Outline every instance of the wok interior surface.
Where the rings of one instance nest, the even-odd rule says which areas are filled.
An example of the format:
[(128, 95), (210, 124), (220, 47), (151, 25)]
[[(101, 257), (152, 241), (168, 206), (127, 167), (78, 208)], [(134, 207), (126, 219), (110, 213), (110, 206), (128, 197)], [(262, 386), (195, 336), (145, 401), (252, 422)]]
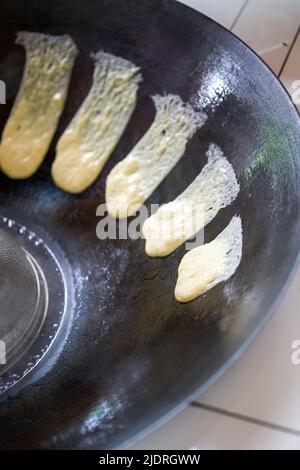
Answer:
[[(290, 274), (299, 250), (299, 161), (300, 135), (299, 118), (285, 91), (271, 72), (243, 43), (209, 19), (172, 0), (135, 1), (131, 0), (12, 1), (0, 5), (0, 77), (7, 85), (7, 106), (0, 105), (0, 127), (2, 131), (19, 87), (25, 58), (24, 49), (14, 45), (15, 33), (20, 30), (57, 34), (71, 34), (80, 50), (73, 73), (67, 103), (51, 148), (44, 163), (35, 176), (25, 181), (11, 181), (2, 175), (0, 179), (0, 214), (15, 220), (56, 244), (70, 268), (73, 288), (66, 337), (61, 343), (53, 344), (40, 365), (24, 380), (19, 388), (9, 390), (0, 403), (0, 448), (109, 448), (120, 446), (208, 385), (250, 340), (270, 316), (270, 309)], [(127, 154), (148, 128), (155, 115), (150, 95), (177, 93), (197, 109), (204, 109), (208, 115), (207, 121), (188, 144), (185, 155), (151, 197), (147, 204), (166, 202), (174, 198), (195, 178), (206, 162), (205, 153), (211, 141), (220, 146), (235, 169), (241, 188), (239, 196), (229, 208), (221, 211), (205, 230), (205, 242), (210, 241), (224, 229), (234, 214), (241, 215), (244, 233), (243, 257), (236, 274), (191, 303), (179, 305), (173, 294), (179, 263), (186, 250), (182, 247), (165, 259), (151, 259), (145, 255), (143, 240), (100, 240), (96, 237), (97, 207), (104, 202), (105, 180), (110, 169)], [(138, 105), (123, 137), (96, 183), (82, 195), (72, 196), (57, 190), (51, 180), (50, 170), (56, 142), (89, 90), (93, 68), (89, 54), (101, 49), (122, 56), (140, 66), (144, 79), (139, 92)]]

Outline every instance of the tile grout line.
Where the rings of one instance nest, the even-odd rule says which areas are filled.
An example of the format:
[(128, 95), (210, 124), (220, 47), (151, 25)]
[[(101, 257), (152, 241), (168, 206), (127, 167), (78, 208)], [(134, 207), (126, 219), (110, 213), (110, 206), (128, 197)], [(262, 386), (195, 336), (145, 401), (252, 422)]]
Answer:
[(240, 18), (246, 7), (249, 2), (249, 0), (245, 0), (245, 1), (242, 6), (233, 22), (230, 28), (230, 31), (232, 31), (235, 26), (237, 23), (237, 22)]
[(232, 418), (243, 421), (263, 427), (282, 432), (294, 435), (300, 438), (300, 431), (294, 430), (294, 429), (272, 423), (262, 420), (237, 413), (226, 410), (213, 406), (200, 403), (194, 401), (190, 403), (190, 406), (212, 412), (212, 413), (219, 414)]
[(297, 31), (294, 37), (290, 47), (280, 69), (278, 74), (278, 78), (280, 78), (282, 73), (283, 73), (285, 66), (286, 65), (291, 53), (296, 42), (298, 38), (300, 31), (300, 26), (299, 26)]

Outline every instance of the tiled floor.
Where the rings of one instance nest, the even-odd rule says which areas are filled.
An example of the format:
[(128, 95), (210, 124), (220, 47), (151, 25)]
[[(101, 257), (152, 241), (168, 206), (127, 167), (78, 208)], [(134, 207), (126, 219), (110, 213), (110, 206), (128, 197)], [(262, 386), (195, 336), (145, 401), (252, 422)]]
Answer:
[(242, 450), (263, 449), (300, 449), (300, 436), (290, 433), (264, 426), (259, 425), (247, 420), (233, 418), (223, 413), (216, 413), (190, 406), (179, 415), (150, 436), (137, 444), (132, 449), (138, 450), (151, 450), (155, 449), (160, 450), (197, 449), (218, 449), (225, 450), (238, 449)]
[[(300, 338), (300, 267), (282, 302), (270, 323), (240, 360), (207, 392), (175, 418), (135, 446), (136, 449), (211, 449), (300, 449), (300, 365), (293, 365), (291, 357), (293, 352), (292, 343)], [(201, 11), (233, 31), (259, 53), (279, 77), (293, 97), (300, 111), (300, 0), (229, 0), (225, 1), (209, 0), (181, 0), (186, 4)]]
[(280, 78), (285, 86), (293, 97), (299, 111), (300, 111), (300, 33), (298, 29), (298, 34), (296, 35), (294, 43), (291, 49), (286, 62), (283, 67)]

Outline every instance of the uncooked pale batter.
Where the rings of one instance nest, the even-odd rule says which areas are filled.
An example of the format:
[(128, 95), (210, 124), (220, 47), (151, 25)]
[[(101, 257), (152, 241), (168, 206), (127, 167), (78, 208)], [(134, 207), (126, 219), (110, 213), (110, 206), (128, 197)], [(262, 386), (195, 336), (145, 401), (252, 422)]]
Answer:
[(242, 226), (240, 217), (234, 216), (226, 228), (216, 239), (209, 243), (193, 249), (184, 256), (179, 266), (177, 283), (175, 289), (175, 297), (180, 302), (189, 302), (213, 287), (217, 284), (230, 278), (235, 272), (240, 263), (242, 252)]
[(183, 155), (187, 143), (197, 129), (201, 127), (206, 119), (206, 115), (195, 111), (190, 105), (183, 102), (179, 96), (169, 95), (165, 96), (154, 96), (153, 98), (156, 108), (156, 117), (151, 127), (126, 158), (115, 166), (107, 178), (106, 187), (106, 202), (109, 213), (115, 217), (126, 217), (134, 215), (136, 211), (152, 193), (163, 180)]
[(207, 153), (208, 161), (199, 175), (185, 191), (174, 200), (160, 207), (158, 211), (152, 216), (146, 220), (143, 226), (143, 234), (146, 240), (146, 253), (150, 256), (166, 256), (208, 224), (216, 215), (220, 209), (230, 204), (236, 197), (239, 191), (239, 186), (237, 182), (234, 170), (218, 146), (211, 144)]
[(21, 32), (17, 36), (16, 43), (25, 47), (26, 53), (26, 63), (20, 88), (10, 116), (4, 130), (0, 147), (0, 162), (1, 170), (11, 178), (20, 179), (30, 177), (38, 168), (42, 162), (47, 152), (64, 106), (74, 61), (77, 54), (77, 49), (72, 39), (68, 36), (51, 36), (37, 33)]
[(60, 139), (57, 146), (57, 154), (52, 169), (52, 175), (56, 185), (65, 191), (72, 193), (80, 193), (89, 187), (99, 175), (104, 165), (114, 149), (123, 133), (134, 110), (136, 103), (138, 84), (141, 79), (138, 67), (126, 60), (104, 52), (100, 52), (92, 56), (95, 64), (92, 88), (79, 110)]

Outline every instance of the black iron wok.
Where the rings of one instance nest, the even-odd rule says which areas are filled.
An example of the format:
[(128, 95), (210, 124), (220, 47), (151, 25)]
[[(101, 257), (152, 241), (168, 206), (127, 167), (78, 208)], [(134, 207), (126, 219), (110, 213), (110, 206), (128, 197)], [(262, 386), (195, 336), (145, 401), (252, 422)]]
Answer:
[[(0, 4), (0, 78), (7, 84), (7, 105), (0, 105), (0, 131), (2, 131), (18, 89), (25, 59), (24, 50), (14, 44), (16, 31), (22, 30), (72, 35), (79, 49), (66, 106), (52, 146), (41, 169), (29, 180), (16, 182), (0, 176), (0, 213), (3, 226), (9, 218), (14, 221), (7, 228), (24, 226), (49, 246), (63, 271), (68, 288), (64, 318), (59, 318), (60, 327), (42, 352), (35, 366), (13, 385), (7, 381), (0, 403), (0, 449), (30, 448), (112, 448), (126, 445), (150, 427), (162, 422), (198, 395), (234, 361), (266, 323), (295, 263), (300, 245), (300, 126), (299, 117), (285, 90), (274, 75), (249, 48), (226, 30), (201, 14), (172, 0), (39, 0), (23, 1), (11, 0)], [(244, 232), (243, 260), (234, 276), (186, 306), (175, 301), (173, 293), (179, 261), (184, 253), (184, 246), (165, 259), (150, 259), (144, 254), (144, 240), (98, 240), (96, 236), (97, 206), (104, 201), (105, 180), (112, 166), (123, 158), (141, 137), (153, 120), (154, 110), (150, 95), (165, 93), (179, 94), (197, 109), (205, 108), (209, 119), (189, 143), (184, 157), (152, 196), (148, 203), (161, 203), (172, 199), (190, 183), (205, 164), (205, 153), (210, 142), (218, 144), (228, 157), (236, 171), (241, 188), (238, 198), (228, 209), (222, 210), (205, 231), (205, 240), (210, 241), (221, 232), (235, 213), (242, 217)], [(125, 57), (141, 67), (144, 79), (140, 89), (137, 108), (123, 137), (100, 177), (92, 187), (82, 195), (72, 196), (59, 191), (51, 181), (50, 168), (57, 140), (87, 93), (91, 83), (93, 69), (89, 54), (100, 49)], [(46, 323), (29, 354), (36, 354), (56, 317), (58, 312), (49, 310)], [(50, 301), (56, 290), (50, 283)]]

